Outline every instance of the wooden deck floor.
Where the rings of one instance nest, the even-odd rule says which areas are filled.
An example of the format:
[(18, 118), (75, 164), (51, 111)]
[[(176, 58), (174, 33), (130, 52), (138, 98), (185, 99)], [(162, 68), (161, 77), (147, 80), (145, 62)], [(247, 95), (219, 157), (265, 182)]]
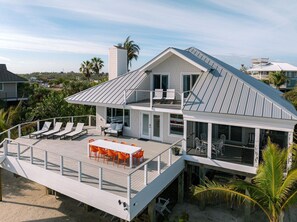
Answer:
[[(90, 129), (88, 135), (83, 136), (76, 140), (72, 141), (55, 139), (31, 139), (27, 137), (19, 138), (15, 141), (25, 145), (20, 146), (21, 156), (20, 154), (20, 159), (30, 162), (30, 156), (31, 152), (29, 146), (33, 146), (33, 164), (40, 167), (44, 167), (45, 151), (47, 151), (47, 158), (48, 160), (47, 169), (61, 174), (61, 156), (63, 156), (63, 175), (75, 180), (79, 179), (78, 175), (79, 161), (81, 162), (81, 181), (88, 184), (99, 188), (99, 169), (102, 168), (102, 189), (120, 196), (127, 197), (127, 178), (131, 171), (135, 169), (136, 165), (134, 165), (132, 169), (127, 166), (113, 164), (112, 162), (104, 163), (102, 159), (96, 160), (87, 156), (87, 144), (89, 139), (101, 139), (106, 138), (115, 139), (119, 141), (124, 141), (129, 144), (134, 143), (141, 147), (144, 151), (144, 162), (151, 159), (170, 147), (170, 144), (166, 144), (152, 141), (145, 141), (134, 138), (130, 138), (122, 137), (118, 138), (99, 135), (98, 131), (94, 129)], [(144, 166), (131, 174), (131, 198), (145, 187), (144, 180)], [(147, 164), (148, 170), (147, 178), (148, 184), (158, 176), (158, 158), (155, 158)], [(168, 167), (169, 159), (169, 152), (167, 151), (161, 155), (161, 162), (160, 167), (161, 173)], [(16, 143), (8, 144), (8, 155), (13, 156), (17, 156), (17, 147)], [(172, 155), (172, 164), (181, 157)]]

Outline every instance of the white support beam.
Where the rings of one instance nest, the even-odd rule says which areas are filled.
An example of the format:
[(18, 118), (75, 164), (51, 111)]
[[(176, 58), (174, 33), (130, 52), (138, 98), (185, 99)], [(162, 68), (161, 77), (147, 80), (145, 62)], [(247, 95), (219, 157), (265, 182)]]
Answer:
[(153, 105), (153, 91), (150, 91), (150, 109), (152, 109)]
[(207, 146), (207, 156), (210, 160), (211, 159), (212, 153), (212, 123), (208, 123), (208, 131)]
[(255, 132), (254, 147), (254, 167), (258, 167), (259, 165), (259, 161), (260, 149), (259, 151), (260, 147), (259, 148), (260, 143), (259, 145), (260, 139), (260, 130), (259, 128), (255, 128)]

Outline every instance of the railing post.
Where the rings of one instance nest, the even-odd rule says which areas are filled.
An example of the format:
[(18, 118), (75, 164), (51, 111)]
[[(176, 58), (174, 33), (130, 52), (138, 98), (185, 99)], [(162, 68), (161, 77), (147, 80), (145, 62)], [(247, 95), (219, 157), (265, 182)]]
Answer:
[(158, 166), (157, 165), (158, 168), (158, 175), (160, 175), (161, 171), (161, 155), (159, 155), (158, 158), (158, 164), (157, 162)]
[(18, 127), (18, 137), (20, 138), (22, 136), (21, 131), (21, 124), (19, 124)]
[(172, 150), (170, 147), (169, 151), (168, 162), (168, 166), (171, 166), (172, 164)]
[(56, 118), (54, 118), (53, 120), (53, 124), (55, 127), (56, 123)]
[(131, 175), (128, 175), (127, 178), (127, 196), (128, 202), (130, 200), (131, 196)]
[(150, 107), (152, 110), (153, 104), (153, 91), (150, 91)]
[(145, 164), (144, 167), (144, 185), (146, 186), (148, 183), (148, 177), (147, 164)]
[(48, 154), (47, 151), (44, 151), (44, 168), (47, 169), (48, 158)]
[(3, 144), (4, 150), (4, 156), (6, 157), (8, 154), (8, 142), (6, 139)]
[(71, 121), (73, 124), (74, 120), (74, 117), (72, 115), (71, 117)]
[(30, 148), (30, 163), (33, 164), (33, 147), (32, 146), (28, 147)]
[(11, 139), (11, 132), (9, 128), (7, 132), (8, 132), (8, 138)]
[(37, 124), (37, 131), (41, 130), (40, 129), (40, 121), (38, 119)]
[(183, 109), (184, 103), (184, 92), (182, 92), (181, 95), (181, 109)]
[(101, 166), (99, 169), (99, 182), (98, 180), (99, 184), (99, 189), (102, 190), (102, 184), (103, 172)]
[(63, 175), (63, 170), (64, 160), (62, 154), (60, 157), (60, 174)]
[(20, 160), (20, 143), (17, 143), (17, 159)]
[(91, 125), (91, 115), (88, 116), (89, 128)]
[(78, 181), (81, 182), (81, 177), (82, 165), (81, 161), (78, 161)]

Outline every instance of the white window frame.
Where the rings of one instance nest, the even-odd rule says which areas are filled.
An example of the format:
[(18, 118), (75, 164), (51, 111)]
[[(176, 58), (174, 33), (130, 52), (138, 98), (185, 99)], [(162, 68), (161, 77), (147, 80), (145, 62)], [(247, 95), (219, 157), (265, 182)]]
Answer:
[[(128, 129), (131, 129), (131, 109), (122, 109), (123, 111), (123, 116), (122, 118), (123, 122), (123, 126)], [(125, 110), (129, 110), (130, 117), (129, 120), (129, 126), (125, 126)], [(108, 114), (107, 110), (108, 108), (113, 109), (120, 109), (122, 108), (107, 107), (106, 108), (106, 122), (108, 117), (107, 112)], [(112, 110), (110, 111), (114, 112)], [(113, 114), (112, 112), (112, 117), (113, 115)]]
[[(185, 127), (183, 114), (169, 113), (168, 114), (168, 136), (172, 137), (176, 137), (180, 138), (184, 136), (184, 133)], [(180, 135), (171, 133), (170, 130), (171, 132), (170, 127), (171, 125), (170, 120), (170, 116), (171, 114), (180, 115), (183, 117), (183, 134)]]
[[(169, 90), (171, 86), (171, 82), (170, 73), (164, 72), (155, 72), (157, 73), (152, 73), (151, 78), (151, 90), (153, 90), (154, 86), (154, 75), (161, 75), (159, 76), (167, 75), (168, 77), (168, 88)], [(160, 80), (161, 82), (162, 80), (162, 76)], [(159, 83), (162, 85), (162, 82)]]
[[(183, 80), (185, 75), (198, 75), (198, 79), (197, 80), (201, 77), (199, 76), (203, 74), (202, 73), (194, 72), (182, 72), (180, 76), (181, 76), (180, 79), (180, 92), (183, 92)], [(192, 85), (192, 78), (190, 78), (190, 85)], [(192, 89), (193, 88), (189, 89), (192, 90)]]

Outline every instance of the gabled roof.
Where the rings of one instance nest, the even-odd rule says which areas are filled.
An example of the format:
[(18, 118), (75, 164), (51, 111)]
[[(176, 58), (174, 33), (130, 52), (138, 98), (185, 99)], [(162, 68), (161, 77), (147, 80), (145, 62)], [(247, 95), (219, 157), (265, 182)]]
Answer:
[(270, 62), (266, 64), (263, 64), (253, 65), (253, 67), (247, 70), (248, 72), (261, 71), (297, 71), (297, 67), (292, 65), (288, 63), (278, 62)]
[[(70, 96), (66, 98), (66, 101), (70, 103), (77, 103), (93, 105), (104, 104), (111, 104), (120, 105), (124, 104), (124, 93), (125, 89), (134, 89), (138, 87), (143, 80), (147, 77), (146, 73), (138, 70), (134, 70), (136, 71), (129, 72), (112, 80), (105, 82), (101, 84), (85, 90)], [(127, 97), (132, 94), (132, 90), (127, 92)]]
[(195, 84), (190, 95), (187, 99), (184, 105), (184, 111), (190, 111), (209, 112), (216, 113), (237, 115), (261, 117), (280, 119), (297, 119), (297, 113), (293, 105), (280, 96), (280, 92), (265, 84), (245, 74), (231, 66), (195, 48), (190, 48), (186, 50), (205, 62), (209, 64), (212, 68), (210, 71), (201, 75)]
[(28, 80), (15, 74), (7, 70), (7, 69), (5, 64), (0, 64), (0, 81), (1, 83), (8, 82), (25, 82)]

